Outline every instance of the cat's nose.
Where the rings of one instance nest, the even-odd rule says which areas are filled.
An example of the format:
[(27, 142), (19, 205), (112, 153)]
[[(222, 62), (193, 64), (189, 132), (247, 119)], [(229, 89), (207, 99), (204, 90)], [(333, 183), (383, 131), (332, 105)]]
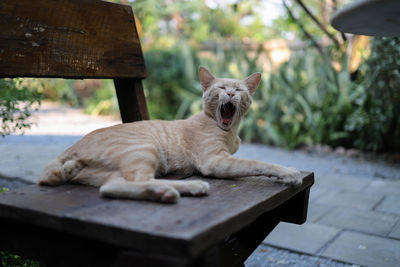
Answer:
[(227, 95), (231, 98), (236, 94), (233, 92), (227, 92)]

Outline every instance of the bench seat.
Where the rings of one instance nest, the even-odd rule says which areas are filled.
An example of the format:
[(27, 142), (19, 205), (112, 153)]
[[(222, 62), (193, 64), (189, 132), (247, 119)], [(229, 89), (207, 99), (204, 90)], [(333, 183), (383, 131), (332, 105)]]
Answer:
[(6, 192), (0, 194), (0, 248), (56, 266), (89, 266), (214, 266), (240, 266), (277, 224), (282, 221), (300, 224), (306, 221), (309, 191), (314, 181), (313, 173), (303, 172), (303, 185), (297, 188), (269, 182), (260, 177), (243, 178), (231, 180), (206, 178), (193, 176), (186, 179), (199, 179), (209, 182), (211, 187), (210, 196), (200, 197), (184, 197), (176, 204), (167, 204), (144, 201), (121, 200), (100, 198), (98, 188), (79, 185), (66, 185), (55, 187), (47, 187), (32, 185)]

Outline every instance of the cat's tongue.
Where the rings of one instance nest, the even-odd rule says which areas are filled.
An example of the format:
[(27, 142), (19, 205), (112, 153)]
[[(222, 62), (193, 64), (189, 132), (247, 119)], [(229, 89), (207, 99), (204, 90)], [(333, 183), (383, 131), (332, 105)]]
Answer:
[(229, 118), (222, 118), (222, 123), (226, 125), (230, 123), (231, 121), (231, 119)]

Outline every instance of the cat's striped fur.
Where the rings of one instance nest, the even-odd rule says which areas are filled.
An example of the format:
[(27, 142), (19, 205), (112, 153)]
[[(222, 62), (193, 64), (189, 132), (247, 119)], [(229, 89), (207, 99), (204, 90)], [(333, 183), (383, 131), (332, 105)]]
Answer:
[(298, 171), (278, 165), (252, 160), (239, 159), (232, 156), (238, 149), (240, 141), (237, 132), (240, 120), (250, 107), (251, 99), (261, 79), (261, 73), (256, 73), (250, 76), (246, 80), (224, 79), (216, 79), (206, 68), (200, 67), (199, 75), (203, 90), (203, 112), (195, 115), (185, 120), (169, 121), (141, 121), (123, 124), (97, 130), (87, 135), (60, 155), (46, 166), (38, 182), (43, 185), (55, 185), (67, 182), (72, 182), (100, 186), (100, 192), (103, 196), (151, 200), (167, 202), (176, 202), (181, 195), (204, 195), (208, 193), (209, 187), (208, 183), (201, 181), (181, 181), (158, 179), (154, 178), (168, 174), (191, 174), (197, 172), (207, 176), (230, 178), (248, 176), (272, 176), (275, 180), (291, 184), (301, 184), (301, 179), (297, 178)]

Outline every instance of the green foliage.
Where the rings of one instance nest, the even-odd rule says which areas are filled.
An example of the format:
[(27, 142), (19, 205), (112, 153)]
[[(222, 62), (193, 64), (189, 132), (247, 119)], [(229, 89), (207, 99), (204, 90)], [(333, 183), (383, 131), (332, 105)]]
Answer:
[(145, 92), (148, 100), (147, 104), (151, 117), (155, 119), (179, 119), (188, 116), (190, 105), (194, 102), (199, 101), (201, 97), (201, 90), (200, 86), (196, 80), (197, 72), (198, 59), (195, 53), (186, 45), (182, 45), (171, 49), (167, 48), (150, 50), (144, 53), (148, 76), (144, 83)]
[[(291, 59), (270, 73), (263, 73), (263, 81), (255, 95), (252, 107), (240, 127), (240, 136), (247, 142), (259, 142), (292, 148), (305, 144), (328, 144), (334, 146), (354, 147), (370, 151), (400, 151), (400, 120), (398, 115), (400, 110), (400, 77), (398, 68), (400, 59), (400, 46), (398, 38), (380, 38), (373, 41), (371, 57), (359, 69), (358, 80), (352, 81), (347, 70), (346, 46), (350, 43), (331, 27), (328, 19), (336, 6), (348, 1), (335, 1), (330, 4), (323, 1), (302, 0), (306, 7), (320, 23), (315, 23), (297, 1), (285, 1), (288, 9), (266, 27), (265, 20), (265, 1), (179, 1), (137, 0), (131, 2), (135, 15), (139, 19), (143, 34), (141, 38), (148, 76), (144, 83), (144, 88), (151, 119), (181, 119), (200, 111), (202, 91), (197, 76), (197, 69), (201, 64), (207, 67), (218, 77), (229, 77), (242, 79), (254, 72), (263, 71), (262, 60), (266, 58), (262, 48), (266, 40), (281, 38), (295, 42), (312, 40), (312, 44), (319, 49), (307, 48), (300, 51), (291, 51)], [(40, 90), (48, 98), (84, 108), (86, 112), (98, 115), (118, 114), (118, 107), (113, 84), (111, 80), (93, 81), (80, 81), (45, 79)], [(20, 99), (37, 99), (34, 91), (25, 88), (36, 88), (35, 80), (20, 85), (14, 80), (0, 80), (0, 88), (9, 88), (0, 92), (0, 115), (4, 117), (1, 126), (3, 135), (5, 124), (8, 132), (28, 126), (25, 119), (30, 115), (27, 110), (20, 107), (21, 103), (34, 103)], [(258, 44), (260, 48), (257, 52), (244, 49), (245, 42), (250, 48)], [(335, 48), (325, 47), (328, 38)], [(9, 113), (4, 107), (4, 99), (8, 104)]]
[(0, 193), (8, 191), (9, 189), (5, 187), (1, 187), (0, 189)]
[(81, 101), (86, 113), (94, 115), (102, 115), (119, 114), (118, 103), (115, 90), (114, 85), (112, 80), (102, 80), (98, 86), (87, 98)]
[(349, 136), (344, 130), (344, 125), (347, 116), (352, 113), (352, 106), (359, 96), (359, 92), (356, 84), (351, 82), (346, 71), (336, 71), (331, 65), (329, 53), (323, 58), (313, 50), (309, 49), (301, 53), (295, 54), (275, 72), (270, 75), (266, 80), (262, 89), (261, 87), (255, 97), (253, 105), (249, 115), (245, 119), (245, 125), (251, 129), (244, 130), (244, 141), (259, 141), (269, 144), (294, 148), (304, 144), (326, 144), (335, 145), (342, 144), (348, 141)]
[(41, 267), (46, 266), (38, 262), (31, 260), (25, 259), (21, 257), (4, 251), (0, 251), (1, 266), (8, 267)]
[(22, 80), (12, 79), (0, 79), (0, 135), (4, 136), (17, 131), (23, 131), (25, 128), (29, 128), (33, 123), (27, 120), (30, 116), (33, 109), (36, 109), (35, 104), (40, 104), (41, 95), (36, 89), (29, 90), (25, 84), (23, 84)]
[[(366, 151), (400, 151), (400, 91), (400, 73), (398, 67), (400, 63), (400, 38), (376, 38), (372, 43), (372, 54), (361, 68), (358, 81), (351, 81), (346, 66), (346, 57), (338, 51), (329, 50), (323, 58), (316, 51), (309, 49), (302, 53), (295, 54), (275, 72), (269, 75), (255, 97), (253, 105), (245, 120), (242, 132), (244, 141), (254, 141), (292, 148), (302, 145), (327, 144), (333, 146), (353, 147)], [(336, 70), (332, 66), (332, 58), (339, 60), (342, 70)]]
[(183, 1), (135, 0), (131, 4), (136, 16), (138, 17), (143, 27), (144, 43), (161, 46), (166, 43), (173, 44), (179, 43), (182, 40), (190, 40), (191, 42), (218, 41), (229, 39), (235, 39), (237, 40), (251, 36), (260, 41), (271, 38), (272, 31), (261, 22), (263, 14), (259, 12), (263, 7), (263, 3), (259, 1), (239, 1), (234, 3), (226, 2), (219, 3), (217, 0), (213, 3), (201, 0)]
[(60, 101), (62, 103), (67, 104), (71, 106), (77, 107), (82, 106), (82, 101), (79, 97), (74, 89), (74, 80), (56, 79), (44, 79), (43, 81), (44, 85), (44, 89), (43, 93), (47, 99)]
[(372, 42), (371, 55), (365, 63), (362, 69), (361, 83), (365, 89), (356, 103), (356, 110), (347, 121), (346, 130), (354, 136), (354, 146), (363, 150), (382, 151), (400, 151), (400, 74), (399, 70), (400, 62), (400, 38), (374, 38)]

